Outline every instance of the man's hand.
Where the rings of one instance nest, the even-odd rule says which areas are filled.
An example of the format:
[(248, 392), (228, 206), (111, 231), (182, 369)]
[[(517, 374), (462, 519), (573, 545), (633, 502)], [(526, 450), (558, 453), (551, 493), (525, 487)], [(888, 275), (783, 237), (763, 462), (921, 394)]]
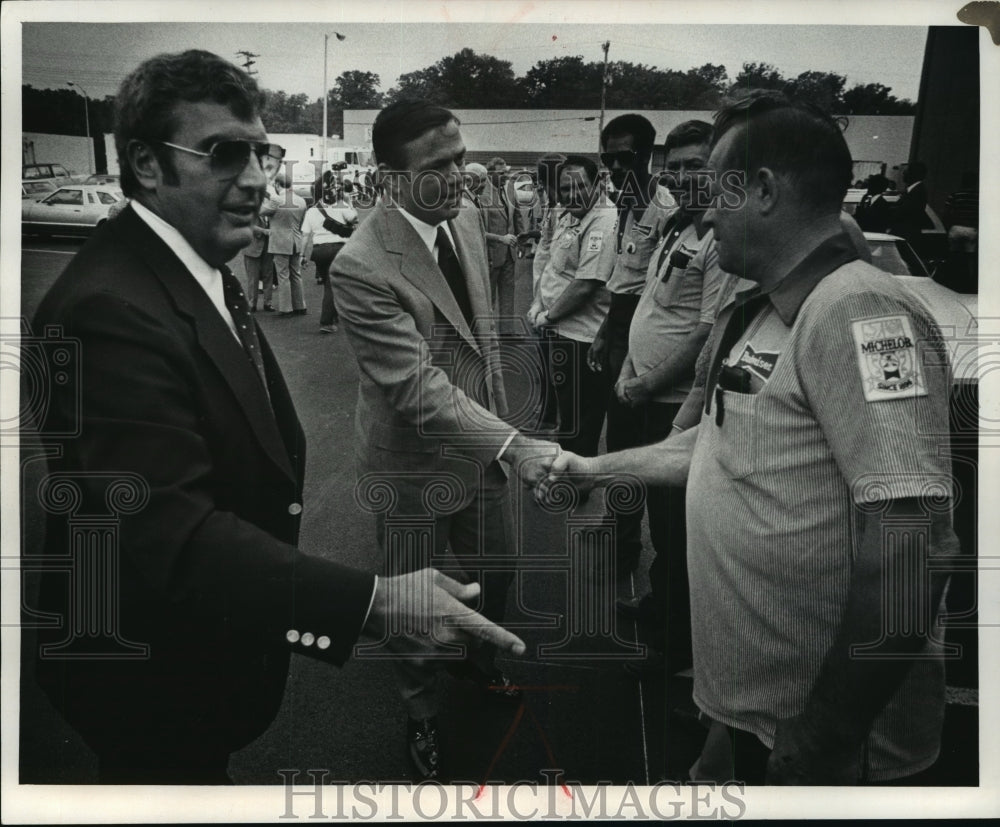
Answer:
[(506, 234), (501, 237), (501, 241), (509, 247), (513, 248), (517, 246), (517, 237), (512, 234)]
[(618, 400), (624, 405), (633, 408), (648, 402), (651, 395), (640, 378), (629, 378), (631, 379), (620, 378), (616, 384), (614, 389)]
[(848, 738), (832, 717), (818, 725), (812, 716), (800, 715), (778, 722), (773, 749), (768, 760), (766, 772), (766, 783), (770, 785), (854, 785), (858, 783), (860, 772), (860, 745)]
[(479, 583), (462, 584), (434, 569), (426, 568), (409, 574), (379, 578), (368, 619), (362, 632), (362, 636), (379, 641), (386, 641), (391, 649), (402, 655), (431, 656), (457, 644), (466, 644), (476, 649), (484, 643), (493, 643), (503, 654), (522, 655), (526, 649), (524, 642), (512, 633), (490, 621), (465, 605), (478, 597)]
[(608, 355), (608, 342), (604, 325), (602, 325), (595, 337), (587, 354), (587, 363), (588, 367), (592, 372), (599, 373), (603, 371), (603, 367)]
[(501, 459), (510, 463), (526, 487), (534, 487), (548, 475), (552, 463), (560, 453), (560, 446), (553, 442), (531, 439), (518, 434), (508, 447)]
[(590, 491), (596, 485), (596, 476), (594, 470), (595, 458), (583, 457), (568, 451), (563, 451), (552, 462), (547, 475), (538, 485), (535, 490), (535, 496), (537, 501), (550, 504), (559, 498), (555, 494), (554, 487), (558, 482), (565, 481), (570, 482), (581, 495)]

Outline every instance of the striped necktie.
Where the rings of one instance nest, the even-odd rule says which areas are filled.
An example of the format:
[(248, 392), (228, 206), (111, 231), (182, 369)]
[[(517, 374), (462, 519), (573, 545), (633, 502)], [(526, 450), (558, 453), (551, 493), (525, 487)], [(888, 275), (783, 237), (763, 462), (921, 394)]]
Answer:
[(225, 303), (231, 315), (239, 339), (248, 358), (254, 366), (260, 379), (266, 390), (267, 385), (260, 345), (254, 322), (250, 314), (248, 302), (239, 282), (226, 265), (222, 265), (221, 270)]

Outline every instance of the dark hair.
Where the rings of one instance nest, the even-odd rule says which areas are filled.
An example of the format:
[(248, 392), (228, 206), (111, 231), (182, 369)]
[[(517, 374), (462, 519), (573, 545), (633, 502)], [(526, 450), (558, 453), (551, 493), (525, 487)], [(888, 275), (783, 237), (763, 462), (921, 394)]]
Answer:
[(698, 120), (690, 120), (682, 123), (672, 129), (667, 135), (664, 146), (666, 153), (675, 148), (710, 143), (712, 138), (713, 127), (709, 122)]
[(441, 127), (451, 122), (460, 123), (457, 117), (449, 110), (425, 99), (404, 98), (391, 103), (380, 111), (372, 126), (372, 144), (376, 162), (387, 164), (391, 169), (401, 170), (406, 168), (405, 145), (433, 129)]
[(580, 167), (584, 169), (590, 182), (593, 183), (597, 181), (599, 170), (598, 165), (591, 159), (582, 155), (568, 155), (558, 168), (558, 175), (568, 167)]
[(839, 209), (853, 178), (853, 163), (840, 123), (823, 110), (810, 103), (791, 99), (782, 93), (771, 90), (750, 90), (746, 95), (723, 105), (715, 115), (715, 127), (712, 141), (713, 147), (727, 132), (738, 130), (729, 159), (721, 159), (722, 168), (745, 171), (748, 177), (764, 166), (784, 175), (793, 181), (804, 201), (818, 209)]
[(633, 136), (635, 151), (640, 155), (651, 155), (655, 142), (656, 130), (648, 119), (638, 114), (631, 113), (619, 116), (609, 121), (602, 131), (600, 141), (603, 150), (606, 146), (611, 137)]
[(212, 53), (202, 50), (189, 50), (184, 52), (158, 55), (140, 64), (122, 83), (117, 94), (114, 109), (114, 137), (121, 170), (121, 188), (126, 196), (133, 196), (140, 187), (128, 160), (127, 148), (130, 142), (136, 140), (148, 143), (160, 162), (168, 181), (177, 176), (172, 157), (158, 142), (171, 139), (175, 128), (174, 107), (181, 101), (193, 102), (210, 101), (225, 105), (239, 118), (249, 121), (258, 115), (262, 102), (261, 93), (255, 81), (237, 66)]
[(560, 153), (550, 153), (539, 158), (537, 162), (537, 179), (539, 186), (547, 188), (557, 182), (560, 168), (566, 160), (566, 156)]
[(914, 161), (907, 166), (907, 171), (912, 175), (915, 180), (922, 180), (927, 174), (928, 168), (926, 163), (919, 161)]

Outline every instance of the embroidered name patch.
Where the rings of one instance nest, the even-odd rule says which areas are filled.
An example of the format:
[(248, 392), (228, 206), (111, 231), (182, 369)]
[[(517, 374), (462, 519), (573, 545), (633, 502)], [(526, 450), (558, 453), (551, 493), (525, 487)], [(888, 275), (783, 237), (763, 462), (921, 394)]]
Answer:
[(593, 231), (588, 235), (587, 246), (587, 252), (600, 252), (603, 245), (603, 232), (599, 231)]
[(745, 346), (744, 350), (737, 361), (737, 365), (744, 368), (765, 381), (770, 379), (779, 356), (779, 352), (765, 351), (756, 351), (749, 342)]
[(909, 317), (904, 314), (850, 322), (866, 401), (870, 402), (928, 395), (926, 385), (918, 362), (915, 342)]

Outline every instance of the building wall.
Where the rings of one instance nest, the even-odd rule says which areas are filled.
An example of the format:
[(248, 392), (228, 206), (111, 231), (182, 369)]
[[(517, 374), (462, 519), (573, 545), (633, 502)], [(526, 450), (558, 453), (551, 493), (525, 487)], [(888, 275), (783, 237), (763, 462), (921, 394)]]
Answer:
[(92, 142), (83, 136), (74, 136), (24, 132), (22, 136), (22, 163), (59, 163), (75, 174), (92, 174), (95, 170)]
[[(546, 152), (598, 154), (599, 113), (592, 110), (454, 110), (462, 125), (462, 134), (469, 152), (468, 160), (481, 162), (497, 155), (503, 156), (508, 163), (515, 166), (529, 165)], [(854, 160), (887, 164), (887, 173), (892, 175), (892, 167), (907, 163), (914, 120), (913, 116), (856, 116), (850, 118), (845, 136)], [(371, 144), (371, 125), (380, 110), (346, 110), (344, 117), (345, 144)], [(712, 111), (642, 111), (657, 130), (657, 142), (662, 144), (669, 131), (687, 119), (712, 120)], [(605, 123), (626, 111), (606, 111)]]

